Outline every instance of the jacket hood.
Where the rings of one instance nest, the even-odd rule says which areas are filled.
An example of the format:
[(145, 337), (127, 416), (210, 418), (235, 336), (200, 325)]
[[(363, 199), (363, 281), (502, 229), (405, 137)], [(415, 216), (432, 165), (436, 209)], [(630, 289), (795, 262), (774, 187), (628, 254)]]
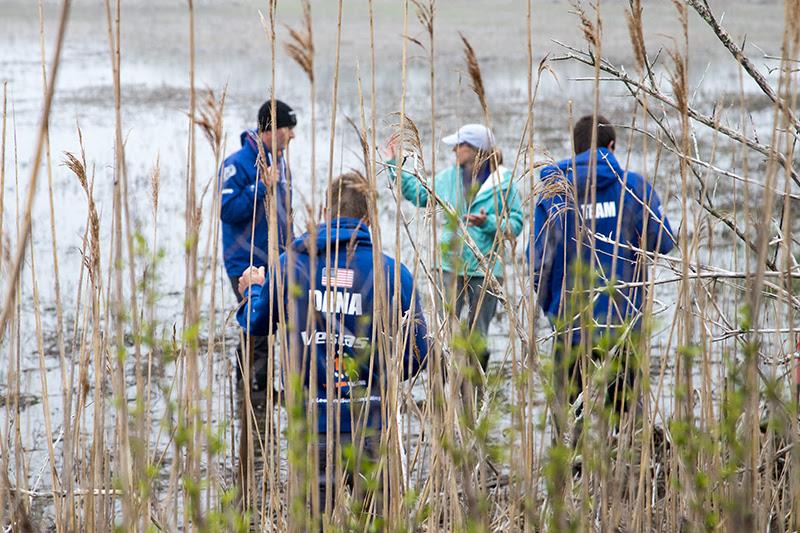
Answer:
[(318, 226), (316, 237), (307, 232), (293, 242), (292, 247), (295, 251), (302, 253), (310, 253), (310, 246), (313, 239), (316, 243), (316, 255), (325, 255), (328, 240), (330, 239), (332, 249), (338, 241), (341, 247), (353, 244), (371, 245), (371, 238), (368, 227), (365, 222), (359, 219), (344, 217), (331, 220), (330, 226), (324, 223)]
[[(240, 135), (240, 140), (242, 147), (251, 151), (256, 156), (258, 155), (260, 138), (256, 129), (249, 129), (243, 131)], [(266, 154), (270, 154), (270, 148), (262, 142), (261, 143)]]
[[(570, 182), (574, 182), (579, 191), (584, 189), (590, 178), (590, 161), (591, 149), (577, 155), (574, 160), (575, 174), (573, 178), (573, 159), (567, 159), (560, 161), (554, 166), (549, 166), (542, 169), (541, 176), (546, 177), (559, 171), (565, 175)], [(607, 148), (599, 148), (597, 152), (597, 189), (605, 189), (623, 178), (625, 172), (621, 168), (612, 151)]]
[(257, 152), (257, 148), (258, 136), (256, 130), (248, 129), (250, 130), (244, 130), (240, 135), (241, 146), (249, 148)]

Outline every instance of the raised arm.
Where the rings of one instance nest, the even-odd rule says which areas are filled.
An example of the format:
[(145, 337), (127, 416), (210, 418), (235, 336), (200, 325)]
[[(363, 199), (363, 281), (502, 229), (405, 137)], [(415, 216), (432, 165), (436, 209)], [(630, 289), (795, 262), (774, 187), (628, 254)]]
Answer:
[[(426, 207), (428, 202), (428, 191), (424, 188), (419, 179), (414, 175), (406, 171), (401, 169), (400, 184), (400, 189), (404, 198), (409, 201), (420, 207)], [(393, 181), (397, 182), (397, 163), (394, 159), (390, 159), (387, 163), (389, 166), (389, 176)]]

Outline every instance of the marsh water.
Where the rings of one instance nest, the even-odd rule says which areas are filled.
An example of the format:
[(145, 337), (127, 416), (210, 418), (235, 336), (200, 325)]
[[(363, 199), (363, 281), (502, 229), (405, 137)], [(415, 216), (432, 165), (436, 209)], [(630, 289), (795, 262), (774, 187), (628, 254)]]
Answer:
[[(406, 40), (407, 68), (402, 72), (404, 33), (425, 44), (428, 38), (411, 12), (404, 30), (402, 2), (375, 1), (374, 73), (372, 67), (368, 2), (344, 1), (338, 79), (335, 89), (337, 21), (337, 2), (313, 2), (316, 87), (316, 124), (310, 124), (310, 86), (304, 72), (278, 47), (273, 69), (272, 51), (260, 14), (266, 18), (267, 3), (244, 0), (225, 2), (196, 2), (196, 87), (225, 93), (226, 154), (238, 148), (240, 131), (255, 126), (255, 113), (274, 85), (275, 95), (296, 109), (299, 124), (288, 157), (293, 173), (294, 206), (298, 227), (308, 226), (321, 198), (311, 198), (311, 172), (322, 185), (329, 176), (361, 165), (361, 148), (347, 118), (359, 122), (362, 97), (368, 124), (372, 123), (371, 101), (374, 97), (378, 140), (390, 134), (391, 113), (402, 109), (419, 127), (427, 160), (436, 145), (436, 168), (451, 164), (452, 154), (437, 140), (460, 124), (483, 119), (481, 108), (469, 85), (458, 31), (473, 44), (481, 67), (496, 137), (510, 163), (524, 139), (528, 107), (527, 2), (518, 0), (439, 2), (436, 17), (436, 131), (432, 133), (428, 52), (412, 41)], [(189, 76), (188, 13), (184, 3), (155, 0), (122, 3), (122, 126), (130, 187), (128, 201), (133, 222), (148, 241), (157, 228), (157, 246), (166, 254), (158, 267), (156, 318), (166, 332), (179, 327), (183, 301)], [(79, 129), (91, 172), (104, 242), (110, 241), (114, 160), (114, 96), (105, 12), (101, 1), (77, 0), (68, 27), (49, 130), (55, 226), (66, 339), (73, 335), (86, 219), (86, 198), (75, 177), (62, 165), (64, 151), (79, 153)], [(18, 218), (27, 185), (43, 94), (38, 6), (34, 0), (0, 1), (0, 82), (7, 82), (8, 132), (4, 174), (2, 256), (15, 247)], [(546, 56), (550, 70), (543, 70), (534, 106), (535, 161), (568, 157), (568, 119), (590, 112), (593, 105), (592, 71), (573, 62), (555, 60), (568, 51), (556, 41), (586, 50), (580, 25), (567, 1), (533, 1), (532, 27), (533, 73)], [(0, 398), (8, 398), (6, 370), (11, 357), (19, 359), (22, 396), (19, 414), (0, 412), (4, 428), (13, 416), (24, 446), (25, 486), (42, 493), (50, 487), (41, 384), (29, 259), (22, 274), (18, 328), (0, 344)], [(737, 125), (742, 116), (737, 102), (746, 100), (748, 131), (765, 140), (772, 133), (772, 107), (697, 16), (690, 17), (689, 72), (691, 105), (710, 116), (721, 103), (721, 121)], [(719, 224), (697, 223), (695, 216), (682, 217), (678, 157), (641, 152), (643, 135), (620, 128), (618, 158), (656, 182), (672, 224), (705, 235), (695, 257), (707, 265), (741, 272), (747, 263), (742, 249)], [(39, 284), (50, 412), (56, 436), (63, 416), (62, 373), (57, 352), (50, 211), (46, 169), (41, 177), (34, 205), (32, 249)], [(777, 2), (736, 1), (712, 3), (735, 39), (747, 41), (746, 50), (772, 82), (776, 77), (774, 56), (780, 56), (783, 7)], [(651, 375), (662, 385), (654, 388), (664, 417), (671, 411), (672, 326), (676, 297), (674, 284), (658, 286)], [(430, 245), (430, 222), (406, 202), (401, 209), (410, 229), (395, 237), (396, 203), (383, 173), (378, 176), (380, 220), (386, 252), (393, 255), (398, 243), (403, 261), (413, 261), (412, 234), (418, 248)], [(680, 28), (671, 2), (645, 2), (644, 25), (651, 56), (681, 45)], [(634, 73), (623, 2), (603, 2), (603, 56)], [(627, 89), (615, 81), (601, 81), (600, 108), (617, 124), (631, 124), (636, 106)], [(509, 375), (507, 311), (502, 309), (491, 329), (492, 366)], [(219, 325), (235, 306), (221, 266), (216, 273), (217, 309), (210, 309), (209, 279), (201, 305), (203, 321), (216, 312)], [(213, 384), (228, 392), (236, 324), (230, 320), (218, 331), (229, 339), (226, 350), (218, 350)], [(199, 189), (216, 178), (213, 154), (198, 131), (197, 174)], [(729, 181), (709, 173), (717, 204), (732, 211), (740, 201)], [(278, 43), (288, 35), (282, 24), (298, 26), (301, 10), (293, 2), (278, 2)], [(57, 23), (57, 3), (49, 1), (43, 5), (46, 57), (51, 57)], [(720, 142), (715, 155), (717, 167), (736, 169), (742, 166), (739, 148)], [(515, 310), (528, 287), (521, 268), (505, 282)], [(157, 160), (162, 183), (156, 228), (150, 196), (150, 176)], [(693, 124), (699, 155), (707, 158), (715, 141), (709, 129)], [(153, 446), (165, 446), (157, 421), (164, 412), (164, 397), (153, 400)], [(215, 216), (205, 195), (200, 253), (210, 250), (207, 229)], [(737, 317), (737, 303), (732, 290), (719, 303), (724, 314)], [(668, 92), (669, 62), (663, 58), (655, 74)], [(219, 422), (231, 416), (225, 400), (217, 402)], [(136, 394), (134, 371), (127, 372), (129, 401)], [(34, 501), (48, 521), (48, 498)], [(719, 324), (708, 323), (706, 334), (721, 336)], [(656, 272), (661, 279), (673, 275), (665, 263)], [(523, 247), (519, 241), (512, 253), (521, 265)], [(549, 325), (541, 319), (537, 333), (545, 338)], [(159, 370), (168, 378), (175, 369), (167, 364)], [(312, 158), (312, 130), (316, 136), (316, 155)], [(522, 177), (520, 186), (527, 196), (528, 180)], [(719, 341), (719, 353), (733, 341)], [(331, 116), (334, 91), (337, 115)]]

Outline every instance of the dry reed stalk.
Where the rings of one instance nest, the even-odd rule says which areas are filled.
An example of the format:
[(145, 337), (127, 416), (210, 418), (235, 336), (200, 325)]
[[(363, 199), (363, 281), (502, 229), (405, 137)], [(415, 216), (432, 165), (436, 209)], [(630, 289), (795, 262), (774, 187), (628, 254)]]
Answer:
[[(310, 376), (317, 376), (316, 346), (297, 346), (294, 336), (290, 336), (283, 334), (284, 371), (288, 376), (286, 392), (287, 409), (290, 414), (305, 411), (306, 419), (289, 416), (289, 486), (288, 501), (290, 508), (290, 527), (297, 530), (310, 529), (319, 523), (319, 498), (312, 481), (318, 476), (318, 457), (317, 444), (312, 436), (316, 433), (317, 421), (316, 402), (310, 401), (311, 391), (305, 391), (302, 385), (302, 377), (306, 371), (306, 361), (310, 361), (308, 372)], [(312, 140), (311, 191), (311, 213), (316, 202), (317, 191), (315, 166), (316, 142), (316, 120), (313, 29), (310, 2), (304, 0), (302, 4), (303, 16), (301, 29), (288, 28), (290, 39), (283, 44), (288, 56), (298, 64), (308, 78), (310, 87), (311, 131)], [(288, 287), (295, 286), (295, 260), (294, 251), (287, 248)], [(314, 239), (311, 248), (310, 268), (312, 272), (317, 268), (316, 243)], [(313, 330), (313, 310), (309, 307), (306, 319), (306, 330)], [(290, 317), (296, 316), (296, 301), (290, 297), (287, 312)], [(311, 516), (305, 512), (306, 494), (311, 491), (310, 504)], [(291, 214), (292, 207), (287, 196), (285, 210)], [(303, 456), (307, 460), (292, 464)], [(313, 236), (317, 229), (311, 229)]]
[[(6, 153), (7, 106), (8, 86), (8, 81), (3, 81), (3, 100), (2, 123), (2, 130), (0, 140), (0, 261), (7, 262), (6, 259), (9, 253), (9, 248), (6, 244), (5, 239), (5, 235), (3, 226), (4, 222), (5, 206), (5, 175)], [(0, 333), (0, 338), (2, 337), (2, 333)]]
[[(41, 313), (37, 271), (36, 267), (34, 247), (30, 247), (31, 279), (33, 291), (33, 303), (36, 341), (39, 358), (39, 371), (42, 388), (42, 411), (44, 422), (45, 433), (47, 440), (47, 449), (51, 478), (52, 487), (54, 491), (61, 491), (61, 485), (56, 466), (55, 442), (53, 436), (49, 392), (45, 360), (44, 339), (41, 321)], [(61, 518), (63, 502), (61, 498), (54, 498), (54, 504), (56, 516)], [(63, 525), (59, 520), (56, 525), (57, 532), (63, 528)]]
[[(211, 276), (210, 295), (210, 314), (207, 329), (208, 338), (205, 369), (206, 377), (206, 411), (204, 419), (208, 421), (204, 433), (210, 435), (216, 433), (210, 422), (213, 418), (214, 358), (216, 346), (217, 324), (216, 306), (217, 288), (217, 262), (221, 219), (215, 215), (208, 229), (207, 247), (203, 255), (205, 259), (199, 279), (204, 280)], [(224, 132), (223, 123), (224, 107), (227, 91), (226, 87), (218, 101), (211, 90), (207, 91), (200, 108), (200, 116), (195, 118), (195, 124), (201, 128), (209, 142), (214, 159), (214, 169), (219, 169), (224, 155)], [(215, 467), (214, 445), (210, 442), (210, 438), (206, 437), (205, 442), (207, 478), (212, 479), (216, 476)], [(217, 176), (212, 173), (201, 195), (194, 220), (203, 220), (201, 208), (206, 194), (212, 182), (217, 183)], [(210, 511), (217, 502), (214, 497), (218, 487), (211, 485), (205, 491), (205, 507)], [(215, 214), (219, 212), (221, 186), (215, 186), (213, 190), (211, 212)], [(153, 206), (157, 209), (157, 188), (154, 182)], [(202, 301), (202, 296), (197, 297)]]
[[(317, 439), (309, 438), (304, 446), (302, 436), (316, 432), (318, 415), (316, 402), (309, 401), (311, 392), (291, 390), (291, 399), (287, 393), (287, 402), (289, 406), (299, 406), (301, 401), (305, 397), (306, 404), (304, 424), (297, 423), (298, 430), (290, 441), (290, 447), (294, 445), (304, 449), (306, 460), (304, 467), (299, 468), (294, 480), (294, 491), (289, 493), (290, 505), (294, 506), (305, 501), (305, 495), (310, 492), (310, 514), (305, 516), (305, 520), (297, 520), (297, 525), (302, 524), (309, 529), (320, 523), (320, 509), (319, 494), (310, 481), (316, 476), (319, 469), (319, 456)], [(295, 60), (307, 76), (310, 87), (311, 161), (316, 161), (316, 93), (314, 69), (314, 57), (315, 53), (310, 2), (304, 0), (302, 4), (303, 12), (302, 30), (290, 30), (290, 40), (284, 43), (284, 47), (291, 58)], [(310, 376), (317, 376), (317, 345), (302, 348), (302, 369), (297, 368), (298, 349), (292, 345), (290, 352), (292, 364), (288, 366), (291, 381), (305, 373), (305, 361), (309, 362), (308, 372)], [(317, 203), (317, 188), (316, 165), (312, 163), (310, 179), (311, 185), (311, 202), (308, 210), (310, 220), (314, 219), (314, 210)], [(316, 226), (312, 222), (309, 229), (310, 237), (310, 272), (317, 269)], [(311, 330), (314, 322), (314, 317), (310, 307), (306, 319), (306, 331)], [(314, 280), (310, 289), (316, 289)], [(293, 266), (294, 257), (288, 263)], [(290, 265), (290, 273), (295, 270)]]
[[(96, 398), (101, 388), (100, 379), (103, 374), (102, 355), (103, 351), (100, 326), (100, 304), (102, 288), (101, 273), (100, 222), (87, 178), (84, 163), (72, 154), (65, 153), (65, 164), (75, 175), (87, 196), (88, 209), (87, 228), (90, 236), (89, 243), (90, 252), (85, 261), (91, 283), (91, 319), (84, 322), (86, 328), (91, 322), (91, 344), (81, 341), (80, 366), (78, 384), (80, 391), (74, 418), (77, 422), (82, 419), (83, 410), (87, 403), (87, 396), (90, 388), (88, 374), (90, 353), (94, 355), (95, 373), (95, 390)], [(95, 496), (92, 492), (86, 503), (85, 527), (95, 530), (98, 510), (95, 506)], [(93, 473), (89, 487), (100, 488), (99, 476), (96, 475), (96, 462), (92, 461), (88, 467)], [(76, 423), (74, 427), (75, 434), (70, 438), (77, 450), (81, 441), (80, 424)], [(95, 419), (102, 414), (102, 401), (98, 400), (95, 403)], [(74, 494), (71, 481), (68, 486), (67, 500), (72, 503)], [(96, 460), (99, 455), (94, 446), (91, 453)], [(98, 423), (94, 425), (96, 439)]]
[[(55, 81), (57, 77), (66, 25), (70, 9), (70, 2), (65, 0), (62, 5), (55, 48), (51, 65), (52, 70), (50, 78), (52, 83), (45, 93), (32, 163), (24, 214), (22, 216), (22, 229), (19, 228), (20, 210), (17, 204), (17, 250), (7, 278), (8, 284), (0, 316), (0, 341), (4, 340), (6, 330), (10, 330), (12, 310), (17, 302), (17, 316), (19, 316), (18, 292), (22, 263), (31, 230), (31, 217), (33, 202), (37, 187), (42, 151), (46, 136), (49, 117), (53, 98)], [(33, 530), (23, 507), (19, 505), (19, 500), (15, 509), (18, 526), (21, 530)], [(3, 184), (4, 186), (6, 102), (6, 86), (4, 83), (3, 149), (2, 162)], [(17, 425), (17, 454), (20, 450), (19, 428)], [(19, 396), (19, 380), (12, 380), (16, 386), (17, 399)], [(19, 466), (17, 465), (17, 478), (19, 481)], [(19, 407), (17, 401), (17, 415)]]
[[(0, 131), (0, 271), (4, 271), (7, 262), (10, 245), (6, 241), (3, 225), (5, 210), (5, 172), (6, 150), (7, 104), (7, 90), (8, 81), (3, 81), (3, 98), (2, 127)], [(13, 521), (9, 516), (7, 519), (7, 508), (6, 504), (7, 490), (10, 485), (7, 475), (9, 468), (8, 454), (4, 445), (6, 438), (3, 433), (8, 434), (8, 427), (5, 432), (0, 426), (0, 470), (3, 474), (2, 479), (3, 483), (0, 483), (0, 517), (4, 523)], [(9, 391), (11, 389), (11, 374), (7, 383)], [(6, 405), (6, 415), (8, 415), (8, 409)]]
[(10, 318), (23, 259), (31, 228), (31, 216), (34, 196), (37, 188), (42, 152), (46, 135), (48, 122), (54, 94), (64, 37), (71, 4), (70, 0), (64, 0), (62, 6), (59, 17), (59, 24), (51, 67), (50, 84), (44, 99), (31, 167), (31, 173), (27, 189), (27, 194), (24, 213), (22, 217), (22, 229), (14, 259), (9, 273), (8, 284), (0, 316), (0, 342), (4, 337), (6, 326)]
[[(141, 515), (134, 490), (139, 484), (135, 472), (143, 472), (143, 465), (133, 465), (127, 402), (123, 395), (126, 389), (125, 374), (126, 349), (125, 342), (125, 325), (123, 271), (124, 259), (123, 244), (127, 244), (131, 316), (134, 341), (138, 398), (144, 393), (141, 372), (141, 353), (138, 305), (136, 297), (135, 260), (128, 208), (127, 176), (122, 128), (121, 109), (122, 105), (120, 73), (121, 69), (121, 2), (116, 2), (112, 24), (112, 9), (109, 0), (105, 0), (109, 52), (111, 60), (115, 108), (114, 192), (112, 212), (113, 222), (113, 262), (114, 278), (113, 285), (109, 282), (109, 290), (114, 289), (111, 303), (117, 356), (112, 379), (114, 390), (123, 396), (117, 403), (118, 415), (121, 421), (118, 425), (119, 431), (115, 445), (115, 454), (118, 460), (116, 468), (123, 488), (122, 504), (124, 522), (135, 523), (137, 517)], [(95, 372), (100, 372), (100, 368), (95, 367)], [(98, 423), (103, 421), (95, 420), (95, 428)]]
[[(150, 438), (147, 434), (148, 428), (152, 427), (152, 415), (153, 353), (155, 349), (155, 300), (154, 295), (156, 291), (158, 247), (158, 209), (161, 184), (160, 156), (157, 157), (150, 175), (150, 198), (152, 206), (153, 222), (153, 231), (151, 245), (152, 252), (142, 286), (144, 306), (147, 315), (146, 322), (146, 335), (152, 338), (149, 342), (150, 346), (147, 357), (147, 373), (145, 379), (145, 385), (143, 405), (144, 417), (138, 429), (140, 438), (145, 440), (141, 443), (144, 453), (144, 461), (149, 464), (152, 451)], [(150, 524), (153, 520), (152, 512), (153, 506), (150, 500), (144, 502), (143, 519), (143, 524)]]
[[(333, 356), (335, 352), (332, 340), (331, 324), (327, 320), (326, 325), (327, 351), (326, 372), (326, 417), (328, 421), (328, 430), (326, 434), (326, 457), (325, 486), (326, 502), (319, 502), (323, 510), (322, 523), (323, 527), (330, 527), (333, 516), (333, 490), (335, 480), (341, 478), (341, 463), (334, 456), (334, 446), (338, 448), (340, 444), (338, 436), (338, 426), (334, 412), (334, 394), (336, 394), (333, 379), (333, 373), (334, 365)], [(328, 172), (325, 205), (331, 205), (332, 192), (329, 186), (333, 179), (334, 152), (340, 71), (343, 1), (338, 0), (334, 75), (333, 78), (331, 104), (330, 131), (328, 157)], [(334, 250), (329, 237), (326, 241), (325, 257), (329, 258), (338, 254), (338, 240)], [(325, 216), (326, 227), (330, 227), (333, 214), (329, 208)]]
[[(48, 189), (52, 257), (56, 315), (56, 335), (62, 381), (62, 390), (67, 390), (66, 375), (66, 355), (65, 351), (63, 317), (57, 241), (53, 186), (52, 165), (50, 148), (49, 125), (45, 134), (45, 148)], [(46, 58), (44, 39), (44, 20), (41, 0), (38, 0), (38, 9), (41, 58), (42, 84), (43, 97), (47, 94), (47, 85)], [(65, 410), (63, 424), (67, 432), (70, 424), (69, 412)], [(62, 514), (63, 509), (58, 509), (57, 516)]]
[[(91, 246), (89, 239), (92, 217), (88, 215), (82, 240), (81, 255), (84, 259), (80, 264), (75, 303), (76, 314), (73, 326), (73, 336), (70, 353), (79, 355), (72, 357), (64, 402), (64, 411), (68, 413), (70, 424), (64, 426), (64, 456), (63, 479), (74, 480), (75, 454), (75, 443), (79, 438), (80, 424), (72, 422), (80, 420), (79, 416), (72, 417), (72, 410), (74, 389), (78, 390), (79, 402), (84, 399), (82, 391), (85, 382), (81, 380), (76, 384), (76, 365), (78, 369), (78, 375), (82, 376), (84, 356), (84, 345), (80, 341), (78, 332), (80, 325), (80, 310), (84, 308), (84, 314), (89, 313), (82, 304), (82, 299), (84, 275), (87, 265), (87, 251)], [(79, 126), (77, 130), (81, 152), (81, 161), (74, 157), (75, 163), (73, 172), (80, 179), (81, 174), (86, 182), (85, 170), (86, 164), (82, 133)], [(66, 510), (75, 510), (75, 499), (74, 482), (66, 483)], [(65, 518), (65, 524), (68, 530), (76, 529), (78, 517), (72, 512)], [(94, 210), (92, 194), (94, 179), (90, 183), (86, 183), (87, 198)], [(84, 328), (89, 321), (84, 316)], [(88, 391), (88, 382), (84, 390)], [(85, 328), (82, 335), (86, 336)]]

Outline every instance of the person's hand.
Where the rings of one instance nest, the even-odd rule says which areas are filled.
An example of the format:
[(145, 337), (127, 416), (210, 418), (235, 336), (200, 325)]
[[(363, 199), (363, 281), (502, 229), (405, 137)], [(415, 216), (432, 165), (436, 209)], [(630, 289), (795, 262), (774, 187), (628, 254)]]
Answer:
[(485, 209), (481, 208), (480, 213), (478, 214), (468, 214), (464, 216), (465, 221), (468, 226), (474, 226), (481, 227), (486, 223), (487, 215)]
[(277, 180), (277, 165), (269, 166), (266, 162), (264, 158), (259, 154), (257, 158), (257, 164), (258, 174), (261, 181), (268, 187), (275, 181)]
[(257, 267), (251, 266), (246, 269), (239, 279), (238, 287), (239, 293), (243, 295), (245, 290), (252, 285), (263, 285), (265, 281), (265, 266)]
[(394, 134), (386, 140), (381, 149), (381, 154), (384, 160), (397, 160), (399, 150), (398, 143), (399, 138), (397, 134)]

